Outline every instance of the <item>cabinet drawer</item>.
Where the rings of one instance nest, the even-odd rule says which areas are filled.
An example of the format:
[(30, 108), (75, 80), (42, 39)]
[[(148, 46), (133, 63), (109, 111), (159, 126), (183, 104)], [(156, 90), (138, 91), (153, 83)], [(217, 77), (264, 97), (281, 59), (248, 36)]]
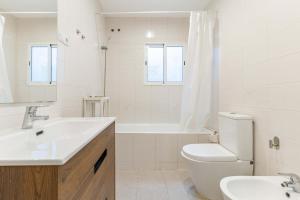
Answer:
[[(107, 128), (100, 134), (95, 138), (86, 146), (70, 160), (64, 165), (58, 168), (58, 195), (60, 200), (65, 200), (78, 199), (80, 195), (78, 193), (83, 191), (88, 187), (87, 183), (91, 182), (94, 177), (94, 172), (96, 163), (104, 165), (107, 161), (109, 157), (112, 153), (114, 154), (114, 141), (115, 125), (113, 124)], [(100, 157), (105, 154), (105, 149), (107, 154), (103, 161), (100, 163), (101, 160)], [(114, 155), (112, 161), (114, 162)]]
[[(114, 147), (114, 143), (115, 142), (111, 141), (107, 149), (107, 156), (100, 167), (97, 172), (93, 173), (92, 178), (88, 180), (86, 180), (86, 183), (87, 187), (79, 191), (76, 197), (76, 199), (85, 200), (113, 200), (115, 199), (111, 197), (114, 195), (115, 170), (114, 158), (115, 152)], [(109, 188), (110, 190), (107, 189)]]
[(99, 200), (115, 200), (115, 170), (112, 168), (109, 169), (107, 173), (104, 181), (105, 183), (102, 187), (100, 192), (100, 196)]

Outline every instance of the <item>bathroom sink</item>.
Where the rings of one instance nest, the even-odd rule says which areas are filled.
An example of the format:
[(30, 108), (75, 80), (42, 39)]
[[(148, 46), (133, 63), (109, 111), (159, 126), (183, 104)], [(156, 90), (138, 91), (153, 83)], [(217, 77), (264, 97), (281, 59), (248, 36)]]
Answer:
[(300, 200), (300, 194), (295, 192), (290, 188), (283, 188), (281, 185), (282, 182), (290, 180), (286, 177), (276, 176), (234, 176), (232, 177), (227, 177), (222, 179), (220, 183), (221, 190), (223, 194), (224, 200)]
[(60, 118), (39, 123), (36, 123), (34, 129), (25, 130), (21, 129), (15, 130), (9, 133), (0, 133), (0, 166), (25, 165), (62, 165), (67, 162), (70, 158), (78, 152), (101, 132), (115, 121), (115, 118)]

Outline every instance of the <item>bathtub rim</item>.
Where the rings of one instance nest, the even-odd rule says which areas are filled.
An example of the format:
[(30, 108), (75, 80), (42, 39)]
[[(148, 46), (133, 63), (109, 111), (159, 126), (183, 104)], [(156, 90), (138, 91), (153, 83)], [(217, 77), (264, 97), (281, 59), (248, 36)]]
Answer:
[[(205, 128), (198, 130), (180, 130), (178, 124), (158, 123), (149, 124), (141, 123), (135, 123), (137, 124), (131, 123), (116, 123), (116, 134), (184, 134), (207, 135), (214, 134), (214, 131)], [(150, 127), (154, 128), (151, 131), (151, 128), (149, 130), (149, 126)], [(161, 128), (163, 129), (158, 129)]]

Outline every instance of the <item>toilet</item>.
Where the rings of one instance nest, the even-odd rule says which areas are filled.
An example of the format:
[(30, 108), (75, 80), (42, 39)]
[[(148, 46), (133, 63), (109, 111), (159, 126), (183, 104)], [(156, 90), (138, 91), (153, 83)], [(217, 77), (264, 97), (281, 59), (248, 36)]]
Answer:
[(229, 176), (251, 176), (253, 173), (253, 121), (251, 116), (234, 113), (221, 112), (219, 115), (219, 132), (220, 144), (213, 143), (203, 144), (193, 144), (185, 145), (182, 149), (181, 154), (186, 162), (189, 173), (198, 192), (202, 195), (211, 200), (222, 200), (222, 196), (219, 185), (222, 178)]

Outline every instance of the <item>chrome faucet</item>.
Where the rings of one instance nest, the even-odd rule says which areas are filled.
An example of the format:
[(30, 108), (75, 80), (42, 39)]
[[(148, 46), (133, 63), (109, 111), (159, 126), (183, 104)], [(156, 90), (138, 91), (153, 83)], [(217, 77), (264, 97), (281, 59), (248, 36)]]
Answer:
[(282, 187), (285, 187), (292, 188), (294, 192), (300, 193), (300, 178), (297, 174), (291, 173), (279, 173), (279, 175), (288, 176), (289, 176), (289, 181), (286, 181), (281, 184)]
[(31, 129), (33, 126), (33, 122), (37, 120), (48, 120), (49, 118), (49, 116), (37, 116), (36, 113), (39, 107), (43, 107), (41, 106), (28, 106), (26, 107), (26, 111), (25, 113), (23, 122), (22, 129)]

